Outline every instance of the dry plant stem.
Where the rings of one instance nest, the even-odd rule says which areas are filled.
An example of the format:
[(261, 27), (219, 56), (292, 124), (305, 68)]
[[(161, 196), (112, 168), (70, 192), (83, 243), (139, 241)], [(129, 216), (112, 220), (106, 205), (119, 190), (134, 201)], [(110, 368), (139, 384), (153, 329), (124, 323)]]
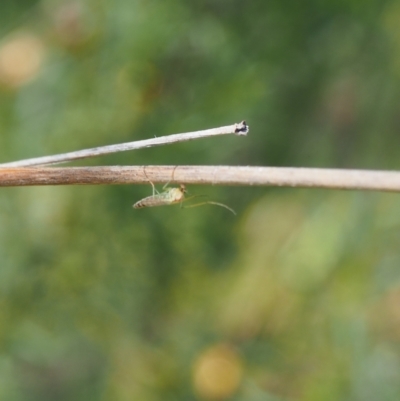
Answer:
[(384, 171), (352, 170), (305, 168), (264, 167), (207, 166), (206, 166), (106, 166), (102, 167), (88, 167), (50, 168), (46, 167), (6, 168), (0, 168), (0, 186), (58, 185), (87, 184), (149, 184), (149, 180), (155, 183), (221, 185), (264, 186), (297, 187), (359, 190), (391, 191), (400, 193), (400, 172)]
[(61, 154), (41, 157), (0, 164), (0, 167), (19, 167), (40, 166), (60, 163), (75, 160), (94, 157), (118, 152), (158, 146), (208, 137), (228, 134), (247, 135), (249, 128), (245, 121), (228, 126), (187, 133), (176, 134), (143, 140), (94, 148)]

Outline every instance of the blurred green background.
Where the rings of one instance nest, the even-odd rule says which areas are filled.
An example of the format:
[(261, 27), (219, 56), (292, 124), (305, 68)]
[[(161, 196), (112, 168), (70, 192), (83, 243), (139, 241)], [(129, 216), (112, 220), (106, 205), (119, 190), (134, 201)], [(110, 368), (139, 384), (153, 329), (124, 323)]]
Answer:
[[(400, 399), (400, 199), (398, 194), (242, 187), (192, 187), (188, 189), (227, 204), (238, 212), (237, 218), (224, 209), (210, 206), (188, 209), (173, 207), (133, 210), (131, 204), (152, 192), (150, 186), (107, 186), (2, 188), (0, 194), (0, 399), (9, 401), (242, 400), (315, 400), (396, 401)], [(108, 156), (78, 165), (205, 164), (400, 169), (400, 1), (364, 0), (255, 1), (163, 0), (1, 0), (0, 11), (0, 162), (8, 161), (227, 125), (246, 119), (251, 128), (248, 137), (228, 136)]]

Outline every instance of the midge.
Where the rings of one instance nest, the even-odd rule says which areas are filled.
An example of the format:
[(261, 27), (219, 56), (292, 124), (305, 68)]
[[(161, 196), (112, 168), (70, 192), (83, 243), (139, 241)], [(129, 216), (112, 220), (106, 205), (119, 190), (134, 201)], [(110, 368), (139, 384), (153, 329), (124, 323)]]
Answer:
[(184, 185), (182, 183), (179, 188), (167, 188), (161, 193), (155, 194), (155, 188), (152, 183), (153, 189), (153, 195), (144, 198), (140, 200), (133, 205), (134, 208), (137, 209), (148, 207), (152, 207), (182, 203), (185, 199), (185, 194), (187, 191)]
[[(179, 203), (182, 205), (184, 201), (194, 198), (196, 196), (192, 196), (188, 198), (184, 198), (187, 191), (184, 183), (177, 187), (168, 188), (164, 187), (164, 191), (160, 193), (155, 193), (156, 191), (153, 183), (150, 182), (153, 188), (153, 195), (144, 198), (135, 203), (133, 206), (136, 209), (176, 204)], [(199, 206), (203, 205), (208, 204), (219, 206), (224, 208), (236, 215), (235, 211), (226, 205), (221, 203), (210, 201), (206, 201), (197, 204), (186, 206), (187, 208)]]

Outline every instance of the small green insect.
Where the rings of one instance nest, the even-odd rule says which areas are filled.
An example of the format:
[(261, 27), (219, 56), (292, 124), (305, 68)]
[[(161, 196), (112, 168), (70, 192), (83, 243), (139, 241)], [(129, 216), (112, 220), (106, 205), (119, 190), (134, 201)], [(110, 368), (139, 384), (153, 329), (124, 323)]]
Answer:
[(153, 195), (144, 198), (135, 203), (133, 206), (136, 209), (148, 207), (154, 207), (158, 206), (169, 205), (183, 202), (185, 199), (185, 194), (187, 191), (183, 184), (178, 188), (167, 188), (161, 193), (156, 193), (154, 185), (152, 183), (153, 187)]
[[(150, 182), (153, 188), (153, 195), (144, 198), (135, 203), (133, 206), (136, 209), (176, 204), (180, 203), (182, 206), (183, 202), (196, 197), (195, 195), (187, 198), (184, 197), (187, 192), (186, 188), (184, 184), (182, 184), (178, 187), (174, 187), (170, 188), (164, 187), (164, 191), (157, 194), (153, 183)], [(199, 206), (209, 204), (220, 206), (228, 210), (236, 215), (235, 211), (226, 205), (221, 203), (210, 201), (206, 201), (197, 204), (186, 206), (187, 208)]]

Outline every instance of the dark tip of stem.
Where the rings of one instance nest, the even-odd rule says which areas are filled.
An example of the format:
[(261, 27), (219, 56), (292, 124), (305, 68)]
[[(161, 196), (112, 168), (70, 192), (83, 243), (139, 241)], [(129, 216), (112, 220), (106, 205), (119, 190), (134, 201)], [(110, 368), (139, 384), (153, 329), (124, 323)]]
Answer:
[(247, 135), (249, 131), (249, 127), (246, 123), (244, 119), (243, 121), (237, 124), (236, 123), (235, 133), (238, 135)]

